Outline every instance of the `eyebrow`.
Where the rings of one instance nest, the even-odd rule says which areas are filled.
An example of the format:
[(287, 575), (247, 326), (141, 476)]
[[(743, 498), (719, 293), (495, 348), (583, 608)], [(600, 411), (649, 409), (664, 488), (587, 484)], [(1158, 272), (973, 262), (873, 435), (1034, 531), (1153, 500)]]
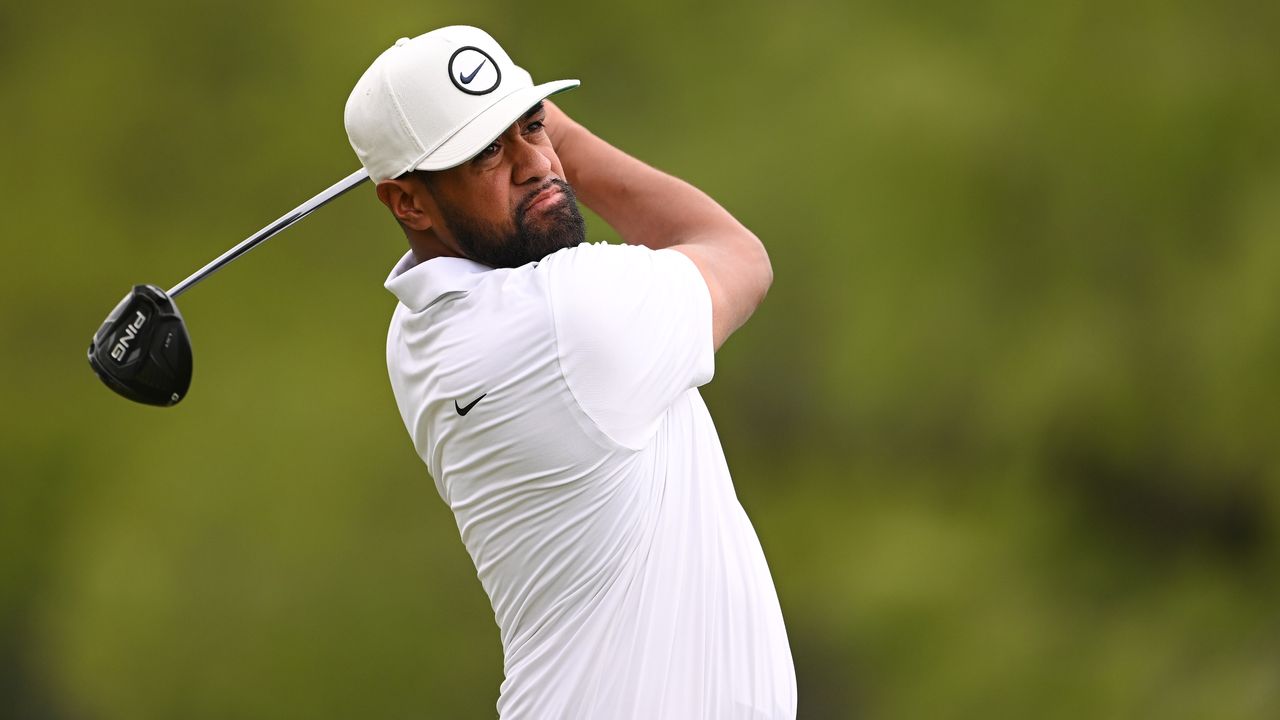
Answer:
[(540, 100), (537, 104), (520, 117), (520, 121), (523, 122), (529, 119), (544, 109), (544, 102)]

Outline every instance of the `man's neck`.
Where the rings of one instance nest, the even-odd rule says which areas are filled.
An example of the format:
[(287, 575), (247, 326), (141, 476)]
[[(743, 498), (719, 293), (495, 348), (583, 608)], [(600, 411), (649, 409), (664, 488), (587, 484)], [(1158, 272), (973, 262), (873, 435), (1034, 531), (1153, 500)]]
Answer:
[(463, 257), (462, 255), (445, 245), (435, 233), (428, 230), (424, 232), (413, 232), (407, 233), (410, 248), (416, 260), (419, 264), (438, 257)]

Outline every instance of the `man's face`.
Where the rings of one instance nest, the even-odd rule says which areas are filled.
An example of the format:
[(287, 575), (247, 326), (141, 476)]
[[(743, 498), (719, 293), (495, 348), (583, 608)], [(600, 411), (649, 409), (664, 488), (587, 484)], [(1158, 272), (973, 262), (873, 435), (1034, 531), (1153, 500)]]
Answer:
[(456, 246), (463, 255), (491, 267), (516, 267), (539, 260), (560, 249), (581, 244), (585, 238), (585, 224), (554, 148), (544, 127), (545, 113), (540, 102), (472, 160), (449, 170), (418, 174), (433, 198), (439, 215), (432, 226), (443, 242)]

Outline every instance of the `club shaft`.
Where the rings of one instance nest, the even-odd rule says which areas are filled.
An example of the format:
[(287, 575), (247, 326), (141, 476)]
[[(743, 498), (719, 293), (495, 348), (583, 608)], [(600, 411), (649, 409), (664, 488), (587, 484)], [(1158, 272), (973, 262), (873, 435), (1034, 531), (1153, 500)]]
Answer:
[(252, 249), (305, 217), (310, 213), (368, 180), (367, 172), (362, 168), (334, 184), (236, 245), (167, 291), (168, 297), (175, 298), (208, 276)]

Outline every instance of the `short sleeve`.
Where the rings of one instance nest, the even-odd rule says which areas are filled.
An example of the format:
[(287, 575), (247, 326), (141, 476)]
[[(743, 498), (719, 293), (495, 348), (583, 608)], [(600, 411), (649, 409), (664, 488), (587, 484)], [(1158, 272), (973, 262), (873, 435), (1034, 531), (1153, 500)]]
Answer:
[(710, 293), (700, 272), (689, 258), (676, 250), (598, 243), (560, 251), (543, 260), (558, 351), (564, 381), (587, 416), (611, 439), (627, 448), (640, 449), (652, 436), (665, 412), (684, 392), (709, 382), (715, 372)]

